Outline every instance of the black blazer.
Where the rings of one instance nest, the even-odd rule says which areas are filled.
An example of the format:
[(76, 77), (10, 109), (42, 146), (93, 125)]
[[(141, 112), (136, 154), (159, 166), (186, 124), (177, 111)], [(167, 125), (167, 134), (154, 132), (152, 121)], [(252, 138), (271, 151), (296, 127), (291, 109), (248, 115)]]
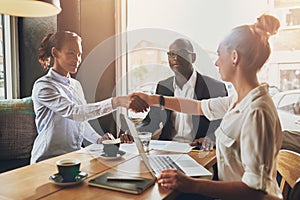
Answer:
[[(161, 140), (171, 140), (175, 135), (173, 121), (171, 118), (173, 111), (165, 109), (166, 110), (162, 110), (158, 107), (151, 107), (149, 112), (138, 128), (139, 131), (149, 131), (153, 133), (155, 130), (159, 129), (159, 125), (162, 121), (163, 125), (162, 133), (159, 138)], [(227, 91), (224, 83), (206, 76), (202, 75), (197, 72), (197, 79), (196, 81), (194, 98), (199, 100), (206, 99), (213, 97), (227, 96)], [(207, 135), (214, 139), (215, 139), (214, 132), (220, 124), (221, 120), (216, 120), (211, 122), (204, 116), (192, 115), (193, 127), (193, 133), (197, 139), (203, 137)], [(173, 84), (174, 76), (173, 76), (159, 82), (156, 90), (156, 94), (160, 94), (166, 96), (174, 96), (174, 91)]]

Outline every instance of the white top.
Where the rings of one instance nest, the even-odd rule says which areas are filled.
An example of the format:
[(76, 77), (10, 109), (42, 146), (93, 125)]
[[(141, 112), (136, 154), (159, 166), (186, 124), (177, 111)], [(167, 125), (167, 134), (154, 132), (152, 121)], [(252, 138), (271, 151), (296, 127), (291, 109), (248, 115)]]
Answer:
[[(176, 134), (172, 140), (174, 141), (183, 142), (191, 142), (194, 140), (195, 136), (192, 131), (193, 129), (192, 115), (187, 114), (179, 112), (173, 112), (174, 123), (174, 127), (177, 134)], [(175, 76), (174, 79), (173, 85), (174, 89), (174, 97), (180, 97), (184, 98), (193, 99), (194, 97), (195, 91), (194, 93), (197, 76), (195, 69), (193, 72), (189, 80), (183, 85), (182, 90), (176, 83)]]
[(219, 127), (216, 131), (216, 149), (219, 179), (226, 181), (242, 181), (251, 188), (264, 191), (276, 196), (281, 197), (280, 191), (276, 181), (276, 159), (282, 143), (282, 136), (281, 127), (275, 106), (271, 98), (268, 93), (268, 84), (262, 84), (248, 93), (244, 99), (233, 108), (233, 104), (237, 101), (235, 97), (228, 97), (211, 99), (202, 101), (202, 108), (203, 112), (208, 119), (218, 119), (224, 117)]
[(34, 109), (36, 116), (36, 123), (38, 134), (37, 138), (35, 139), (31, 155), (31, 163), (80, 149), (84, 138), (93, 143), (96, 143), (101, 136), (97, 133), (95, 131), (88, 122), (88, 120), (95, 119), (113, 111), (111, 102), (111, 98), (100, 102), (87, 104), (80, 82), (70, 77), (64, 77), (54, 71), (50, 68), (49, 72), (44, 76), (38, 79), (33, 86), (32, 97), (34, 105)]

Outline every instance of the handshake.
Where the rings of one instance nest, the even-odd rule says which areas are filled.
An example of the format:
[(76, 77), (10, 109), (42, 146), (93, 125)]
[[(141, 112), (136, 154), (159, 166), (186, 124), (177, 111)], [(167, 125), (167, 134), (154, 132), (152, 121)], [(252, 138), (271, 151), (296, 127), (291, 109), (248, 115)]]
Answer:
[[(115, 98), (118, 98), (118, 102), (117, 106), (120, 106), (125, 107), (130, 110), (137, 113), (138, 112), (146, 112), (150, 106), (160, 106), (160, 95), (157, 94), (151, 95), (144, 93), (140, 92), (137, 92), (130, 94), (127, 96), (120, 96)], [(206, 137), (197, 139), (190, 143), (191, 146), (194, 146), (200, 150), (206, 151), (210, 151), (214, 148), (215, 144), (214, 140), (207, 136)], [(170, 108), (170, 104), (169, 107), (167, 108)]]
[[(132, 111), (137, 113), (138, 112), (146, 112), (150, 106), (155, 105), (151, 102), (152, 96), (154, 99), (156, 95), (149, 95), (145, 93), (140, 92), (137, 92), (130, 94), (127, 96), (122, 96), (114, 97), (112, 100), (113, 108), (115, 108), (119, 106), (124, 107), (131, 110)], [(156, 105), (159, 106), (159, 103)]]

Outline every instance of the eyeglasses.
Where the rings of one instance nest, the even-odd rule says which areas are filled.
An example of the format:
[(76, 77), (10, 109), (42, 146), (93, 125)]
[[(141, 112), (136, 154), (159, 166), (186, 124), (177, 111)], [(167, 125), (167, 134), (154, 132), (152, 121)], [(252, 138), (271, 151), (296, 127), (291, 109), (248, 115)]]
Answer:
[(184, 58), (188, 56), (186, 55), (193, 54), (195, 53), (189, 51), (185, 49), (181, 49), (177, 51), (170, 50), (172, 51), (167, 52), (168, 56), (174, 58), (176, 57), (174, 56), (179, 56)]

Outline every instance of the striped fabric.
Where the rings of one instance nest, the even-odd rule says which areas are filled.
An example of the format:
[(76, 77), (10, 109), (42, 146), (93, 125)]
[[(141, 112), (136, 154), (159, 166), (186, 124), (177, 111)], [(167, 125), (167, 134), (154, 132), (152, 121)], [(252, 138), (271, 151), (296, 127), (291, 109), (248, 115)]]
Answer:
[(7, 113), (19, 113), (30, 114), (34, 114), (32, 99), (31, 97), (26, 97), (22, 99), (0, 100), (0, 114)]

